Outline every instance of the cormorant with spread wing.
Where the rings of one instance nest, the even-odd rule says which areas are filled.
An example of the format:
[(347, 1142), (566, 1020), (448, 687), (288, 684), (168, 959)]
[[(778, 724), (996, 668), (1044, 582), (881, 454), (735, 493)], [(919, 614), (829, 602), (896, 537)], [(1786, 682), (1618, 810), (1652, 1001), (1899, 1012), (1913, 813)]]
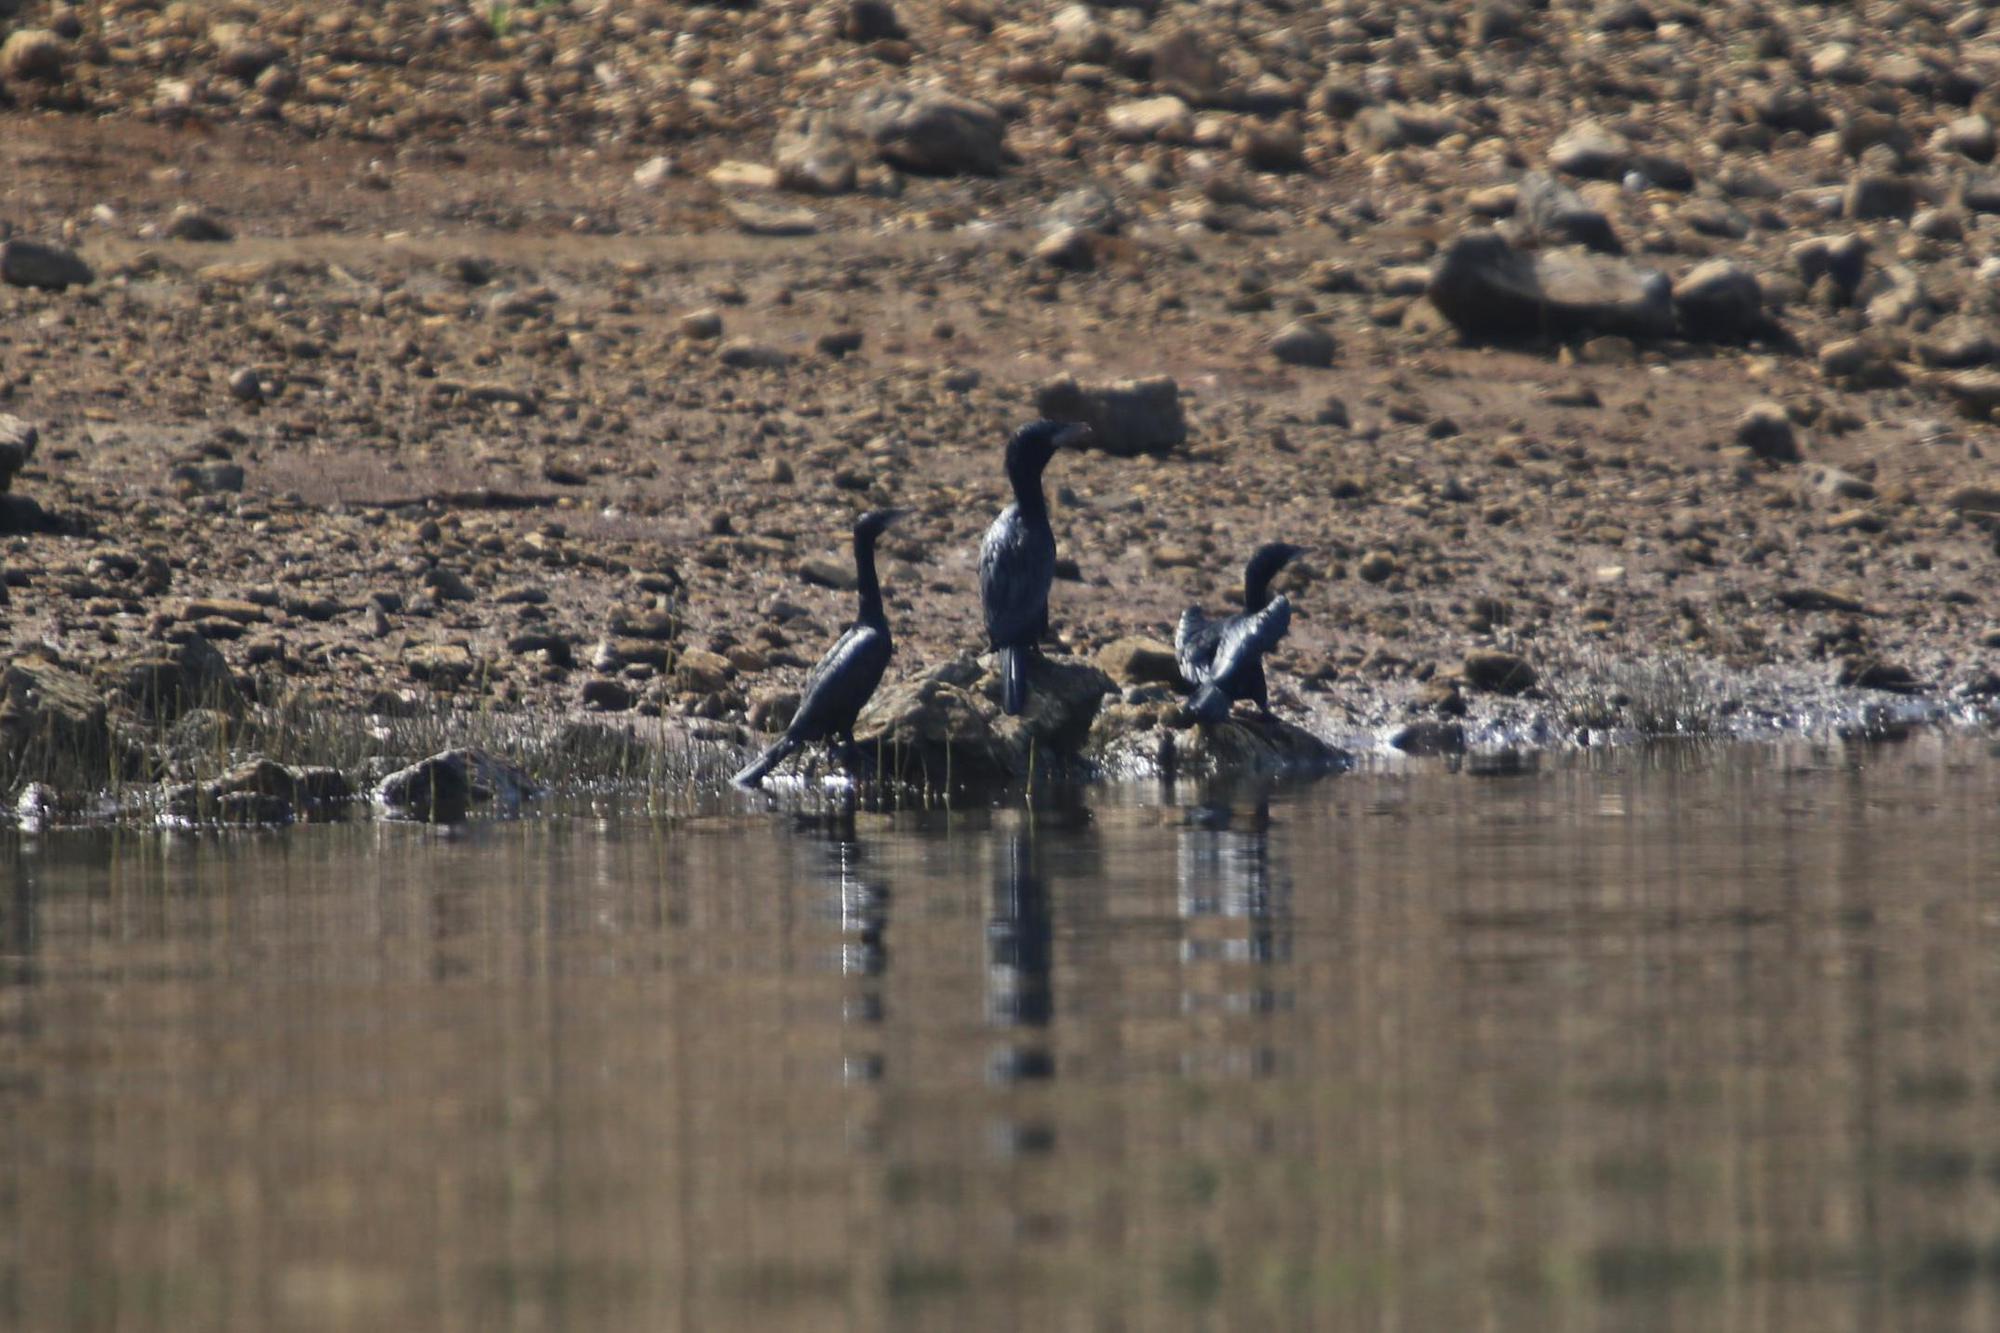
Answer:
[(733, 778), (736, 785), (753, 787), (790, 754), (807, 743), (836, 737), (851, 747), (854, 722), (879, 685), (894, 650), (875, 565), (875, 543), (880, 534), (906, 511), (890, 509), (871, 511), (857, 520), (852, 533), (859, 599), (857, 618), (821, 659), (807, 677), (798, 708), (783, 736)]
[(1286, 635), (1291, 612), (1287, 597), (1270, 595), (1269, 583), (1303, 548), (1283, 543), (1269, 543), (1257, 549), (1246, 566), (1242, 612), (1212, 620), (1197, 606), (1187, 607), (1178, 622), (1175, 644), (1176, 658), (1183, 676), (1194, 691), (1188, 711), (1199, 722), (1225, 719), (1234, 700), (1250, 700), (1267, 718), (1272, 713), (1261, 659)]
[(1055, 571), (1055, 543), (1041, 477), (1054, 452), (1088, 437), (1088, 426), (1042, 419), (1020, 429), (1007, 443), (1005, 467), (1015, 499), (988, 528), (982, 544), (979, 569), (983, 611), (990, 645), (999, 655), (1005, 714), (1016, 715), (1026, 706), (1028, 660), (1047, 631), (1048, 598)]

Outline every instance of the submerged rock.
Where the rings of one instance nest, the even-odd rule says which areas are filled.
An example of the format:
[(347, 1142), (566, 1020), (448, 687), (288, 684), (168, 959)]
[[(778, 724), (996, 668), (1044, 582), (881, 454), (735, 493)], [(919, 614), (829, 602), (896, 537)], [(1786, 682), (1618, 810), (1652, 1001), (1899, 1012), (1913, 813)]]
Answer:
[(239, 765), (212, 782), (183, 784), (168, 791), (167, 812), (176, 818), (209, 823), (238, 824), (280, 824), (341, 816), (353, 798), (352, 788), (337, 770), (320, 767), (287, 767), (265, 758), (254, 758)]
[(516, 813), (524, 801), (540, 798), (543, 789), (520, 767), (480, 749), (466, 748), (442, 752), (388, 775), (375, 786), (373, 800), (386, 816), (432, 823), (456, 823), (465, 819), (472, 805), (493, 801), (503, 813)]
[(1400, 727), (1389, 736), (1389, 744), (1404, 753), (1419, 757), (1462, 754), (1467, 747), (1464, 725), (1458, 721), (1445, 719), (1418, 719)]

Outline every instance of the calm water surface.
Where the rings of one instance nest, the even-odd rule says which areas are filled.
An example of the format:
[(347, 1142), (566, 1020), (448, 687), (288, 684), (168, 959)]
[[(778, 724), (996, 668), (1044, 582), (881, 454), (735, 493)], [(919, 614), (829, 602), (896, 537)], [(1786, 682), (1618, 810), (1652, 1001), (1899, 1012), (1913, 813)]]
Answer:
[(375, 823), (236, 837), (76, 834), (0, 845), (0, 1326), (27, 1329), (388, 1329), (1157, 1328), (1993, 1330), (2000, 1321), (2000, 763), (1983, 745), (1633, 753), (1523, 776), (1353, 775), (1292, 792), (1105, 796), (1078, 810), (550, 818), (476, 826), (460, 838)]

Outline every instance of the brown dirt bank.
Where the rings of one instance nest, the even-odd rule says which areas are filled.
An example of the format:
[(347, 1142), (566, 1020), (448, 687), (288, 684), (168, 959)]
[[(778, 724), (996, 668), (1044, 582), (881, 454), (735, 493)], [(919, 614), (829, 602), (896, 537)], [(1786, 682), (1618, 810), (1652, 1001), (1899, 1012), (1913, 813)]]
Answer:
[[(907, 40), (843, 38), (850, 5), (399, 7), (343, 17), (275, 6), (18, 5), (0, 25), (57, 34), (59, 60), (0, 71), (0, 229), (73, 244), (97, 280), (60, 291), (0, 284), (0, 406), (41, 435), (14, 487), (66, 528), (0, 537), (0, 653), (38, 653), (102, 682), (201, 633), (250, 695), (317, 697), (334, 709), (621, 710), (731, 720), (795, 682), (848, 611), (817, 565), (842, 561), (848, 517), (879, 502), (916, 511), (884, 544), (903, 673), (975, 642), (977, 536), (1003, 499), (997, 451), (1046, 375), (1176, 377), (1189, 441), (1161, 457), (1065, 456), (1051, 470), (1059, 542), (1082, 578), (1057, 584), (1058, 632), (1079, 655), (1133, 633), (1165, 638), (1186, 602), (1222, 605), (1253, 545), (1279, 536), (1315, 548), (1285, 579), (1299, 613), (1272, 673), (1276, 703), (1326, 733), (1413, 717), (1535, 709), (1562, 728), (1647, 725), (1630, 664), (1691, 663), (1678, 679), (1915, 688), (1976, 702), (1993, 694), (1994, 425), (1977, 418), (1986, 366), (2000, 362), (1981, 123), (2000, 50), (1979, 12), (1943, 7), (1478, 4), (1089, 8), (900, 4)], [(1742, 344), (1587, 336), (1501, 348), (1466, 344), (1422, 297), (1428, 263), (1453, 236), (1512, 208), (1521, 172), (1553, 165), (1639, 264), (1678, 278), (1715, 256), (1751, 270), (1786, 336)], [(794, 106), (840, 110), (858, 90), (934, 80), (999, 109), (1009, 156), (995, 176), (910, 173), (840, 123), (854, 188), (831, 196), (715, 181), (720, 162), (767, 163)], [(1524, 657), (1542, 698), (1498, 705), (1465, 658), (1487, 648)], [(1332, 334), (1330, 366), (1280, 360), (1269, 340), (1297, 318)], [(1865, 241), (1858, 281), (1829, 279), (1802, 240)], [(1598, 121), (1614, 176), (1563, 134)], [(1052, 208), (1083, 231), (1042, 253)], [(1141, 125), (1133, 104), (1169, 95), (1186, 105)]]

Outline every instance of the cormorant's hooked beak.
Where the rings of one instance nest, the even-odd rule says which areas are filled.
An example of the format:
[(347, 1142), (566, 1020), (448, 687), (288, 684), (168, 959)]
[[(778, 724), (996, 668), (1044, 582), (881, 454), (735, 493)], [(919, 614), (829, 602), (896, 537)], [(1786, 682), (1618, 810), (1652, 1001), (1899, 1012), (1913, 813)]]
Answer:
[(1094, 432), (1089, 424), (1084, 422), (1073, 422), (1065, 425), (1053, 439), (1053, 446), (1058, 449), (1077, 448), (1089, 443), (1094, 437)]
[(908, 515), (912, 511), (906, 508), (892, 508), (868, 512), (857, 521), (855, 531), (857, 536), (872, 539), (878, 536), (896, 521)]

